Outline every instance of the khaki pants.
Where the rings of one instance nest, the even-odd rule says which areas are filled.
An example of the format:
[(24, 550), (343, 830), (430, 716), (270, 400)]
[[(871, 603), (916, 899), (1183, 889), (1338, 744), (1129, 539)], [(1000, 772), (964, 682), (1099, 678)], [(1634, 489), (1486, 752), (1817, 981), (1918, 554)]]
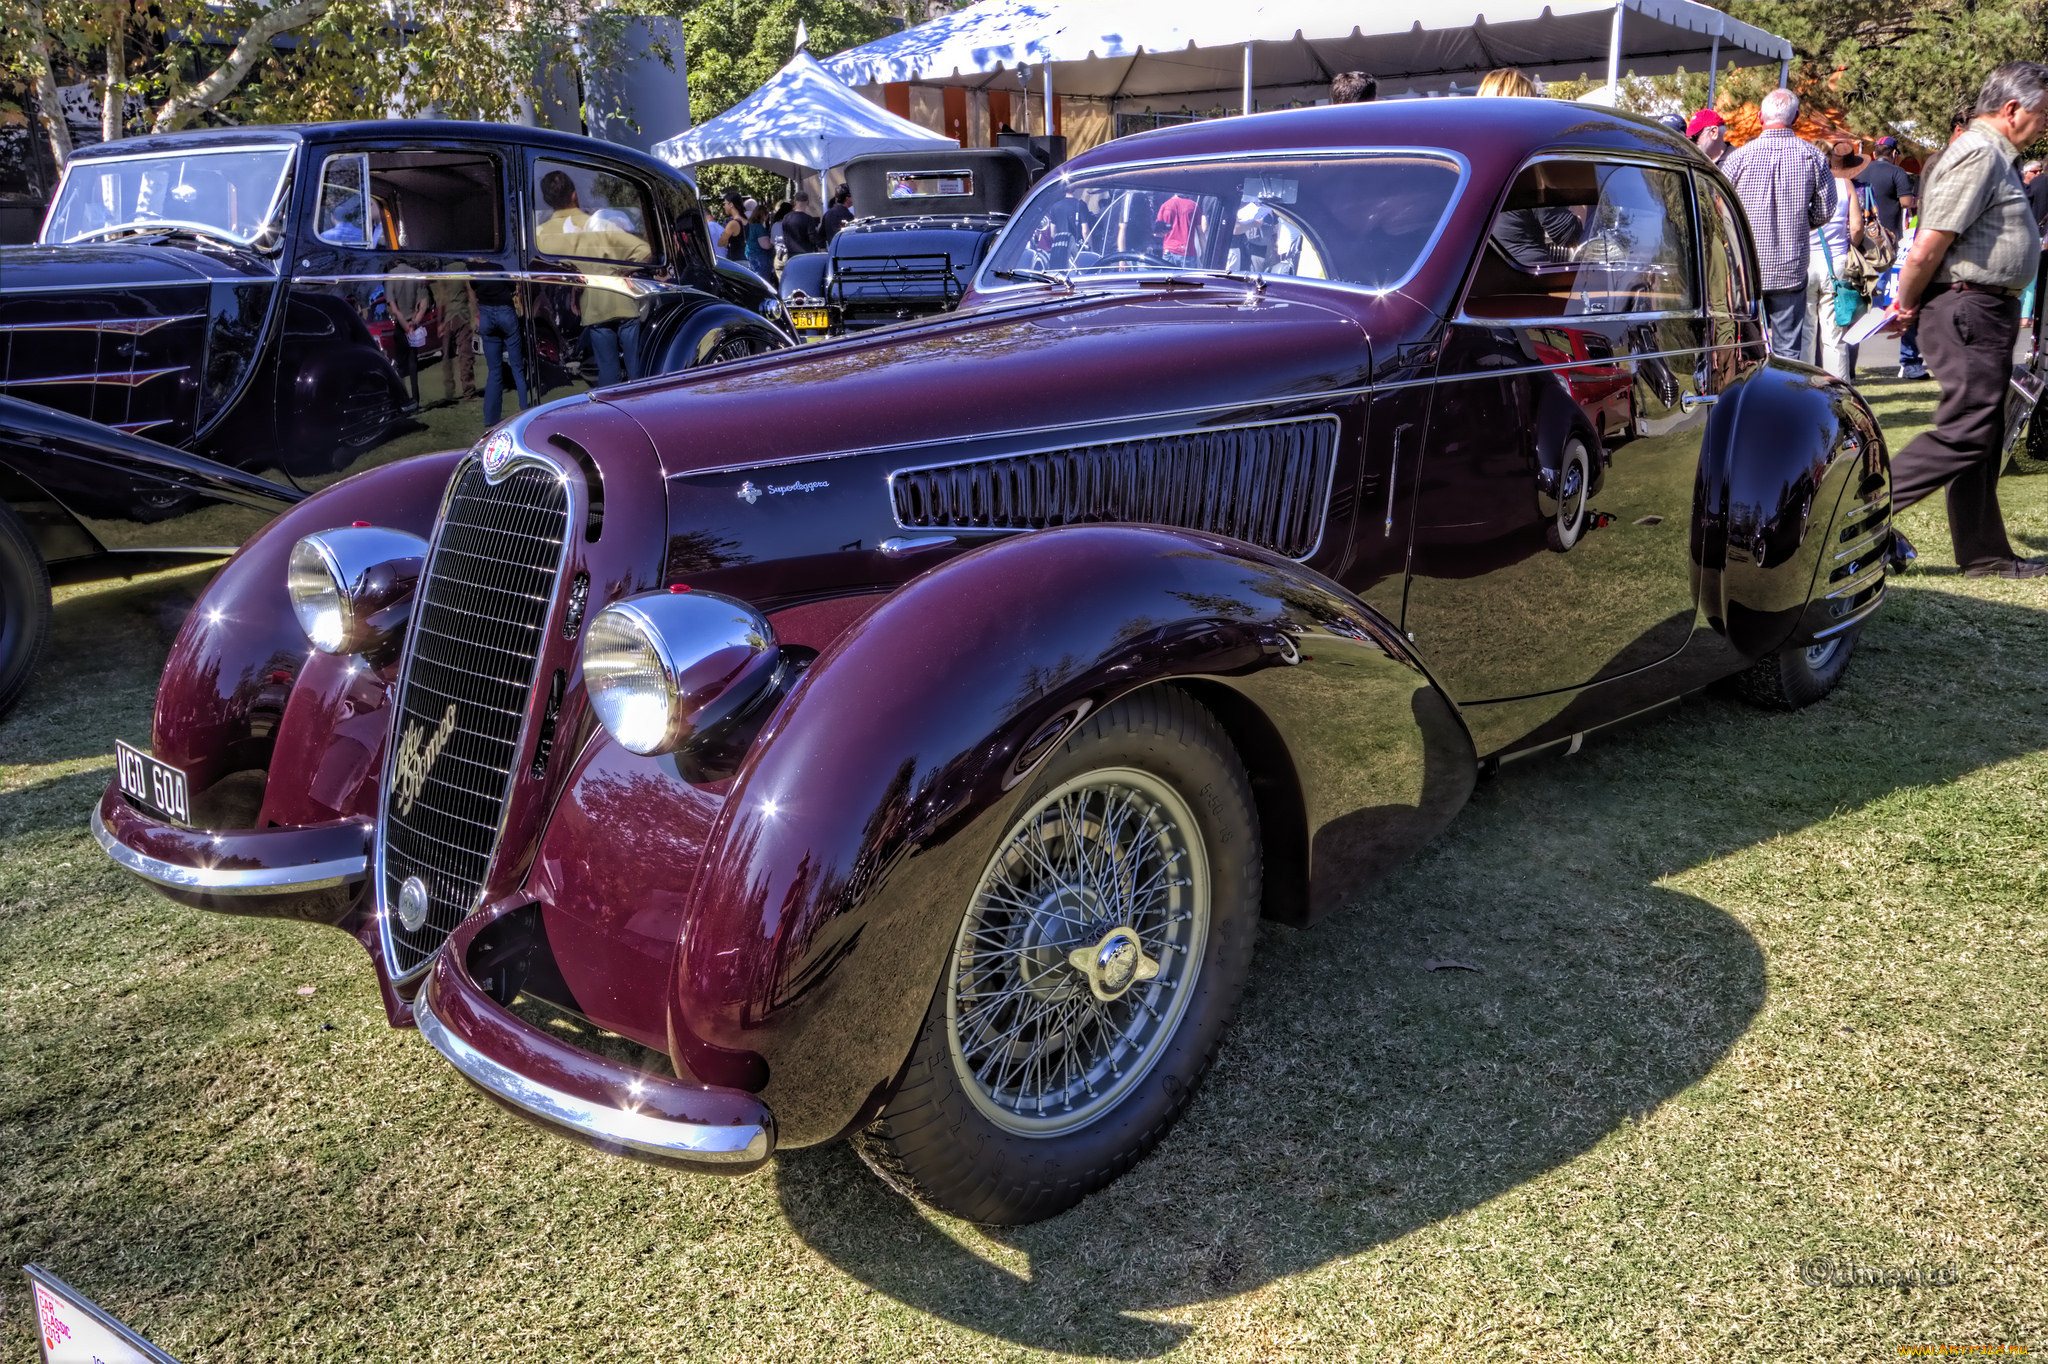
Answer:
[(477, 396), (472, 355), (474, 330), (472, 320), (466, 316), (444, 316), (442, 338), (442, 377), (444, 398), (452, 402), (457, 395), (456, 375), (461, 374), (461, 399), (472, 400)]

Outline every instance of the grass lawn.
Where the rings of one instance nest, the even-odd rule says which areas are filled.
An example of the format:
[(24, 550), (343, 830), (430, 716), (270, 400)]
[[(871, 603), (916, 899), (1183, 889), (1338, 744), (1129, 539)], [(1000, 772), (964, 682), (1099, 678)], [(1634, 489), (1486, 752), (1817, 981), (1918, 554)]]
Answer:
[[(1447, 834), (1369, 898), (1305, 933), (1266, 927), (1239, 1022), (1188, 1117), (1138, 1171), (1062, 1218), (1024, 1230), (988, 1234), (900, 1201), (842, 1147), (792, 1152), (736, 1181), (671, 1173), (597, 1155), (538, 1133), (482, 1100), (414, 1034), (387, 1030), (363, 952), (333, 931), (185, 911), (118, 874), (90, 839), (86, 814), (112, 772), (112, 738), (144, 740), (161, 655), (203, 572), (61, 591), (56, 642), (37, 687), (0, 732), (0, 1284), (0, 1356), (23, 1361), (35, 1349), (18, 1264), (43, 1262), (184, 1360), (1304, 1359), (1879, 1359), (1918, 1345), (2048, 1345), (2048, 1219), (2041, 1157), (2048, 1138), (2048, 931), (2041, 832), (2048, 799), (2048, 584), (1964, 580), (1950, 568), (1939, 507), (1903, 518), (1927, 565), (1898, 582), (1836, 696), (1801, 715), (1764, 714), (1713, 696), (1568, 758), (1525, 763), (1484, 784)], [(1953, 1285), (1906, 1289), (1809, 1285), (1797, 1265), (1816, 1257), (1880, 1268), (1954, 1266)], [(2032, 552), (2048, 551), (2048, 476), (2006, 483), (2007, 518)], [(1869, 387), (1895, 448), (1931, 415), (1931, 384)], [(1439, 957), (1479, 969), (1425, 971)]]

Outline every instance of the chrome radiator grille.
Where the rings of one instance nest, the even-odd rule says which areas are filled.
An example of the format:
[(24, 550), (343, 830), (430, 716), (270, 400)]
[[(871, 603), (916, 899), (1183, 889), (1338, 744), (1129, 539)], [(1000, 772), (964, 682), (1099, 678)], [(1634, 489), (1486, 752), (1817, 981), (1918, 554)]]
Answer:
[(947, 530), (1021, 530), (1100, 522), (1147, 522), (1213, 532), (1246, 541), (1295, 559), (1312, 555), (1319, 541), (1334, 469), (1338, 422), (1332, 417), (1193, 432), (1135, 441), (1093, 445), (896, 471), (890, 480), (895, 517), (904, 528)]
[[(520, 753), (540, 652), (563, 558), (569, 507), (568, 488), (559, 475), (540, 466), (518, 466), (494, 486), (474, 460), (462, 465), (419, 588), (381, 804), (379, 880), (388, 968), (400, 976), (419, 968), (475, 907), (497, 844)], [(400, 919), (401, 890), (410, 877), (419, 877), (428, 891), (425, 919), (411, 928)]]

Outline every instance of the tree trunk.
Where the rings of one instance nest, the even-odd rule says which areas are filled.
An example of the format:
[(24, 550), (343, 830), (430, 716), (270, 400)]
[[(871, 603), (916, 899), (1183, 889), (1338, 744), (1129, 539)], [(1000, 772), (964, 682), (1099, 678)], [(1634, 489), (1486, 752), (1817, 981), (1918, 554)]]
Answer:
[(61, 171), (68, 162), (72, 152), (72, 146), (60, 99), (49, 60), (47, 37), (38, 20), (32, 15), (29, 21), (27, 51), (32, 62), (36, 97), (57, 168)]
[(126, 16), (124, 12), (116, 19), (107, 44), (107, 71), (102, 110), (102, 138), (106, 141), (120, 140), (125, 134), (125, 109), (126, 93), (123, 87), (126, 71)]
[(236, 88), (262, 58), (269, 54), (271, 41), (276, 35), (298, 28), (323, 14), (329, 7), (332, 0), (290, 0), (268, 10), (251, 23), (224, 62), (190, 90), (165, 103), (154, 121), (152, 131), (159, 133), (178, 130), (198, 114), (216, 105)]

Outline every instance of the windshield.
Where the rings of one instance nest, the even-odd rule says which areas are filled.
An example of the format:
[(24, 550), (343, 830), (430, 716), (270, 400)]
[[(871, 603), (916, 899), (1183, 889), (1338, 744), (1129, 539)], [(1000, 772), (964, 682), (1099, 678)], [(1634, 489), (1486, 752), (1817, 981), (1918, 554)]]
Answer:
[(1395, 288), (1412, 273), (1454, 199), (1462, 174), (1461, 164), (1449, 154), (1427, 151), (1232, 158), (1228, 161), (1113, 168), (1048, 181), (1019, 211), (993, 252), (981, 288), (1015, 284), (1003, 271), (1099, 277), (1134, 271), (1207, 270), (1331, 280), (1373, 289)]
[(243, 245), (259, 245), (276, 233), (282, 190), (294, 150), (286, 145), (74, 161), (69, 165), (40, 239), (46, 245), (117, 235), (123, 231), (180, 228), (199, 231)]

